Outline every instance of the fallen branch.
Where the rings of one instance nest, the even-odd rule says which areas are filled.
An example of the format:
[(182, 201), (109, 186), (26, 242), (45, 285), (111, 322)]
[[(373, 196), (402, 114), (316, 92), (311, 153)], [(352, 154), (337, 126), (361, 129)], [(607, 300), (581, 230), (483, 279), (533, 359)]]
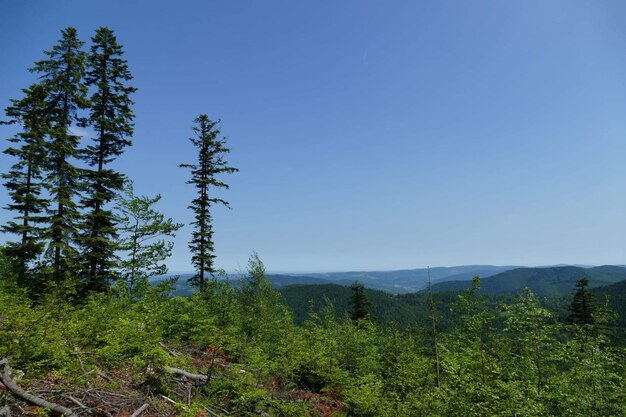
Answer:
[[(82, 378), (91, 374), (94, 372), (94, 369), (91, 370), (78, 377), (77, 379), (82, 379)], [(87, 382), (90, 387), (89, 381), (87, 381)]]
[(88, 407), (86, 406), (81, 402), (77, 399), (73, 397), (70, 395), (66, 395), (66, 399), (67, 398), (75, 404), (82, 408), (83, 409), (88, 409)]
[(160, 342), (159, 341), (159, 346), (168, 352), (171, 356), (175, 357), (179, 357), (181, 354), (170, 348), (165, 345), (164, 343)]
[(208, 407), (204, 407), (204, 409), (208, 412), (211, 417), (221, 417), (221, 416), (213, 411), (209, 408)]
[[(87, 375), (93, 371), (93, 370), (88, 372), (85, 368), (81, 357), (76, 348), (75, 347), (75, 352), (72, 353), (77, 357), (79, 364), (80, 367), (83, 373), (83, 374), (80, 378)], [(89, 382), (88, 378), (86, 382), (88, 387), (91, 387), (90, 380)]]
[(168, 367), (164, 367), (165, 371), (166, 371), (175, 375), (182, 376), (190, 380), (200, 382), (208, 382), (209, 378), (207, 375), (201, 374), (194, 374), (184, 370), (178, 368)]
[(2, 382), (11, 393), (27, 402), (38, 406), (47, 408), (57, 413), (70, 417), (78, 417), (73, 410), (58, 404), (49, 402), (39, 397), (32, 395), (21, 388), (11, 377), (11, 369), (8, 363), (8, 359), (0, 359), (0, 365), (4, 368), (2, 373), (0, 375), (0, 382)]
[[(207, 406), (204, 407), (204, 408), (211, 416), (216, 417), (224, 417)], [(227, 411), (221, 408), (217, 407), (217, 409), (223, 413), (225, 413), (223, 414), (229, 416), (232, 414)]]
[(99, 376), (108, 382), (111, 382), (111, 378), (108, 377), (105, 373), (100, 370), (98, 370), (98, 376)]
[(146, 410), (149, 406), (149, 404), (147, 403), (145, 403), (130, 416), (133, 417), (137, 417)]
[[(160, 398), (161, 397), (169, 402), (174, 405), (178, 405), (178, 403), (170, 398), (162, 394), (160, 394)], [(182, 408), (186, 409), (186, 407), (182, 406)]]

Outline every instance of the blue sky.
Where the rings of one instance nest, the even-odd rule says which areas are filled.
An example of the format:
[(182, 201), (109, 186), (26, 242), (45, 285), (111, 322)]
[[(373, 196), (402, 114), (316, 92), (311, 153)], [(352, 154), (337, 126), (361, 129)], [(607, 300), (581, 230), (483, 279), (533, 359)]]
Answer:
[[(229, 161), (241, 171), (226, 178), (232, 189), (220, 195), (229, 200), (234, 210), (215, 210), (216, 248), (219, 266), (232, 271), (244, 266), (251, 251), (258, 251), (270, 271), (302, 271), (389, 269), (478, 263), (540, 265), (562, 263), (604, 264), (626, 262), (626, 25), (626, 3), (619, 1), (539, 1), (517, 2), (489, 1), (196, 1), (56, 1), (0, 2), (0, 106), (4, 107), (35, 79), (26, 69), (59, 39), (59, 29), (74, 25), (86, 41), (103, 24), (115, 30), (135, 78), (136, 125), (133, 147), (114, 165), (134, 180), (137, 193), (164, 196), (159, 208), (177, 221), (189, 223), (192, 215), (186, 207), (194, 194), (180, 163), (194, 161), (194, 151), (189, 142), (191, 122), (200, 112), (222, 120), (222, 129), (232, 150)], [(192, 230), (188, 226), (180, 231), (169, 267), (174, 271), (190, 271), (186, 243)], [(11, 159), (1, 156), (0, 167), (5, 172)], [(11, 129), (3, 127), (0, 134), (8, 138)]]

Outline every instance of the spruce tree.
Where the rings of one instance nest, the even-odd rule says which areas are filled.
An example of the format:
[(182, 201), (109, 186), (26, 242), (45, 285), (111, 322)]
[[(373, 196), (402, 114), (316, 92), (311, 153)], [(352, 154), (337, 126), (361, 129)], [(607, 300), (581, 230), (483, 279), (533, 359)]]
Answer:
[(352, 291), (350, 306), (350, 317), (355, 322), (372, 319), (371, 318), (374, 305), (369, 299), (362, 284), (358, 282), (354, 282), (350, 287)]
[(81, 156), (92, 168), (85, 170), (86, 194), (80, 204), (88, 210), (81, 228), (80, 243), (82, 247), (82, 268), (86, 277), (86, 289), (100, 291), (107, 289), (114, 261), (116, 232), (113, 212), (106, 208), (107, 203), (111, 202), (123, 187), (125, 176), (106, 166), (123, 153), (124, 148), (131, 145), (130, 137), (133, 133), (133, 121), (134, 115), (131, 109), (132, 101), (129, 97), (136, 89), (127, 85), (132, 78), (126, 60), (122, 59), (123, 50), (112, 30), (102, 26), (96, 31), (87, 61), (86, 85), (94, 89), (91, 99), (90, 111), (88, 123), (95, 132), (94, 143), (88, 146)]
[(8, 172), (2, 175), (11, 201), (5, 208), (15, 213), (15, 221), (10, 221), (0, 228), (5, 233), (17, 234), (21, 238), (16, 242), (8, 242), (4, 250), (16, 270), (19, 285), (34, 290), (37, 284), (28, 279), (28, 266), (43, 252), (43, 244), (41, 240), (42, 229), (40, 225), (42, 221), (42, 216), (49, 202), (42, 194), (42, 173), (41, 166), (46, 156), (44, 140), (49, 127), (45, 89), (39, 83), (23, 90), (25, 96), (19, 100), (11, 100), (13, 104), (4, 111), (9, 118), (9, 124), (17, 123), (21, 125), (21, 132), (8, 140), (13, 144), (3, 152), (17, 159)]
[(587, 325), (595, 323), (593, 315), (597, 309), (595, 295), (588, 290), (589, 281), (587, 278), (583, 277), (577, 281), (570, 308), (569, 323)]
[(50, 243), (51, 272), (53, 280), (57, 283), (70, 278), (70, 274), (75, 266), (76, 251), (73, 244), (76, 238), (76, 224), (80, 216), (76, 200), (76, 195), (80, 185), (80, 171), (73, 163), (73, 158), (78, 157), (80, 136), (72, 132), (72, 128), (83, 123), (77, 112), (88, 106), (87, 89), (84, 80), (86, 54), (81, 49), (84, 43), (78, 39), (76, 28), (69, 27), (61, 31), (63, 37), (50, 51), (46, 51), (47, 59), (37, 62), (31, 70), (39, 74), (42, 85), (46, 92), (46, 99), (50, 120), (47, 148), (48, 156), (44, 165), (46, 174), (44, 183), (56, 207), (49, 210), (48, 221), (50, 225), (47, 231), (46, 236)]
[(249, 259), (247, 271), (248, 277), (242, 280), (242, 284), (240, 290), (240, 296), (242, 311), (242, 321), (241, 326), (248, 341), (257, 338), (269, 343), (276, 336), (275, 334), (283, 316), (282, 296), (272, 285), (265, 275), (265, 267), (258, 254), (254, 251)]
[(192, 253), (192, 262), (196, 270), (196, 274), (189, 281), (203, 290), (208, 275), (213, 276), (217, 271), (214, 262), (215, 257), (214, 249), (211, 207), (220, 204), (230, 208), (228, 201), (212, 196), (214, 190), (220, 188), (229, 188), (227, 184), (218, 179), (217, 175), (237, 172), (238, 169), (231, 167), (224, 158), (230, 151), (226, 146), (225, 139), (220, 137), (220, 131), (217, 126), (219, 121), (211, 121), (206, 114), (202, 114), (194, 120), (193, 130), (195, 134), (190, 140), (197, 150), (197, 164), (180, 164), (181, 167), (189, 168), (191, 172), (191, 179), (186, 183), (194, 185), (197, 195), (192, 201), (189, 207), (195, 213), (193, 225), (194, 229), (189, 247)]

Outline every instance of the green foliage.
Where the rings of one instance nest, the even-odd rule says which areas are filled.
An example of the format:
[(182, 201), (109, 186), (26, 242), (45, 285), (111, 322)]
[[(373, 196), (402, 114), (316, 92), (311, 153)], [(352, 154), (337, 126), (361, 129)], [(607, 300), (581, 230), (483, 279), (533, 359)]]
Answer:
[[(527, 287), (540, 296), (561, 296), (570, 294), (576, 283), (581, 277), (589, 277), (593, 286), (606, 285), (626, 280), (626, 268), (611, 266), (604, 266), (589, 268), (570, 266), (560, 266), (556, 267), (532, 268), (519, 268), (503, 272), (483, 279), (481, 286), (481, 291), (484, 295), (521, 293)], [(462, 291), (471, 287), (471, 281), (445, 281), (433, 285), (433, 290), (437, 292), (448, 291)]]
[(590, 325), (594, 323), (594, 314), (596, 310), (596, 302), (594, 294), (590, 292), (588, 288), (589, 284), (589, 280), (584, 277), (577, 281), (574, 293), (570, 307), (570, 315), (568, 318), (569, 323), (584, 325)]
[(180, 164), (181, 167), (189, 168), (191, 172), (191, 179), (187, 182), (196, 188), (197, 196), (192, 201), (189, 207), (195, 214), (194, 229), (189, 247), (192, 254), (192, 262), (196, 269), (196, 275), (189, 280), (203, 291), (205, 284), (206, 275), (213, 277), (217, 271), (214, 262), (215, 257), (214, 250), (212, 217), (211, 210), (212, 205), (223, 205), (229, 208), (229, 203), (225, 200), (212, 196), (216, 189), (222, 188), (229, 189), (228, 185), (218, 178), (219, 174), (237, 173), (238, 169), (231, 167), (225, 159), (225, 155), (231, 151), (226, 146), (225, 139), (219, 139), (220, 131), (217, 126), (220, 121), (211, 121), (205, 113), (195, 118), (193, 130), (196, 136), (189, 139), (197, 149), (197, 164)]
[(131, 293), (144, 288), (148, 285), (148, 277), (155, 275), (162, 275), (166, 273), (167, 269), (163, 261), (171, 255), (173, 242), (166, 240), (162, 237), (174, 237), (177, 230), (181, 228), (182, 224), (175, 223), (170, 217), (166, 219), (164, 215), (152, 208), (161, 198), (160, 194), (152, 198), (144, 196), (138, 196), (134, 194), (132, 182), (127, 182), (123, 195), (118, 198), (116, 209), (119, 221), (118, 230), (120, 237), (116, 247), (122, 254), (118, 266), (122, 282), (126, 283)]
[(447, 415), (455, 416), (460, 415), (476, 416), (485, 415), (496, 415), (496, 401), (500, 396), (494, 386), (499, 374), (499, 364), (495, 361), (490, 342), (492, 318), (490, 313), (485, 307), (485, 298), (479, 295), (480, 279), (475, 277), (471, 288), (459, 296), (457, 301), (452, 307), (457, 316), (457, 325), (452, 331), (444, 335), (442, 342), (442, 389), (445, 393), (446, 404), (444, 409)]
[[(166, 272), (165, 261), (173, 249), (170, 239), (181, 226), (154, 209), (160, 197), (136, 197), (129, 183), (116, 208), (116, 219), (106, 206), (121, 188), (122, 175), (106, 168), (130, 143), (132, 124), (130, 74), (112, 30), (98, 28), (89, 56), (83, 52), (75, 28), (63, 29), (61, 41), (34, 68), (41, 80), (7, 109), (7, 116), (23, 127), (6, 152), (18, 160), (4, 176), (15, 216), (2, 230), (22, 236), (0, 250), (0, 358), (9, 357), (15, 370), (26, 373), (26, 386), (37, 387), (37, 380), (58, 382), (63, 394), (75, 387), (103, 388), (101, 369), (109, 373), (107, 389), (136, 390), (139, 398), (166, 399), (170, 412), (195, 417), (215, 408), (231, 415), (304, 416), (624, 416), (626, 407), (626, 354), (613, 340), (611, 326), (616, 317), (608, 302), (599, 308), (585, 278), (579, 281), (572, 303), (570, 324), (559, 324), (570, 300), (543, 300), (527, 289), (513, 301), (511, 296), (484, 296), (535, 285), (540, 295), (560, 293), (580, 277), (580, 268), (548, 268), (538, 273), (551, 278), (543, 282), (533, 271), (507, 271), (510, 281), (495, 277), (482, 281), (477, 277), (462, 284), (463, 293), (392, 295), (364, 289), (363, 285), (284, 288), (282, 294), (274, 289), (256, 252), (249, 258), (248, 275), (237, 289), (215, 269), (210, 206), (229, 203), (213, 196), (214, 188), (229, 188), (215, 176), (236, 171), (223, 158), (229, 152), (214, 123), (205, 114), (197, 118), (192, 143), (198, 150), (197, 164), (187, 164), (198, 194), (190, 206), (196, 214), (191, 248), (199, 291), (188, 297), (171, 297), (174, 279), (148, 286), (148, 277)], [(95, 144), (82, 151), (71, 128), (88, 123), (96, 130)], [(583, 270), (600, 283), (618, 281), (625, 272), (608, 266)], [(71, 164), (81, 155), (91, 167), (87, 172)], [(107, 285), (113, 270), (121, 275), (116, 287)], [(84, 219), (77, 203), (79, 189), (88, 193), (81, 199)], [(197, 376), (182, 373), (170, 366), (183, 367)], [(609, 288), (620, 299), (620, 285)], [(43, 242), (50, 243), (48, 253), (42, 254)], [(88, 108), (88, 121), (78, 113)], [(89, 85), (93, 91), (90, 102), (86, 98)], [(184, 378), (203, 381), (194, 385)]]
[(374, 306), (367, 296), (363, 284), (356, 282), (351, 285), (352, 293), (350, 303), (350, 317), (355, 323), (363, 320), (371, 320), (372, 311)]
[(80, 170), (72, 163), (72, 159), (79, 155), (79, 137), (70, 130), (74, 125), (83, 123), (78, 111), (88, 106), (87, 87), (84, 82), (86, 54), (82, 49), (84, 42), (79, 40), (76, 29), (70, 27), (61, 31), (62, 38), (50, 51), (46, 51), (47, 59), (36, 62), (31, 71), (38, 73), (42, 85), (46, 93), (45, 97), (49, 126), (46, 145), (47, 155), (44, 165), (46, 173), (44, 180), (45, 186), (56, 206), (46, 220), (49, 225), (43, 236), (49, 241), (49, 268), (47, 272), (56, 284), (71, 282), (76, 284), (76, 253), (75, 242), (77, 235), (77, 223), (80, 217), (77, 202), (77, 191), (81, 186)]
[(167, 362), (168, 356), (159, 344), (163, 340), (159, 314), (163, 302), (155, 302), (154, 297), (147, 295), (139, 301), (133, 303), (126, 297), (122, 296), (110, 297), (98, 295), (93, 295), (85, 305), (73, 312), (81, 318), (75, 317), (72, 321), (75, 325), (70, 332), (73, 344), (94, 353), (99, 359), (99, 364), (107, 366), (120, 366), (126, 364), (138, 368), (144, 368), (148, 366), (160, 366)]
[[(466, 292), (457, 296), (453, 306), (454, 328), (440, 331), (441, 381), (436, 383), (431, 346), (425, 327), (381, 326), (369, 320), (354, 322), (348, 317), (339, 318), (329, 300), (321, 310), (312, 312), (303, 326), (294, 325), (289, 310), (280, 305), (280, 297), (267, 283), (262, 262), (253, 254), (247, 284), (236, 291), (225, 281), (209, 280), (206, 290), (189, 297), (168, 297), (171, 281), (132, 295), (123, 290), (89, 296), (82, 305), (72, 305), (53, 295), (33, 305), (5, 262), (0, 263), (3, 278), (0, 282), (0, 341), (0, 356), (10, 356), (15, 367), (33, 377), (54, 374), (55, 378), (80, 379), (96, 383), (95, 370), (102, 369), (111, 374), (127, 372), (134, 385), (176, 398), (176, 379), (161, 370), (166, 366), (176, 366), (211, 376), (210, 383), (193, 392), (193, 402), (178, 398), (178, 414), (190, 415), (206, 408), (225, 409), (237, 416), (264, 413), (271, 416), (332, 415), (375, 416), (554, 416), (621, 415), (626, 400), (625, 359), (624, 350), (616, 347), (604, 332), (576, 325), (564, 333), (553, 315), (529, 289), (499, 311), (490, 307), (489, 300), (479, 295), (479, 280)], [(612, 316), (599, 309), (595, 316), (597, 329)], [(179, 351), (176, 357), (164, 345)]]
[(91, 168), (83, 170), (86, 194), (81, 200), (81, 205), (87, 212), (81, 225), (80, 242), (82, 249), (83, 270), (86, 277), (86, 291), (105, 291), (110, 283), (114, 266), (115, 242), (117, 234), (113, 212), (105, 207), (123, 187), (124, 176), (107, 166), (116, 159), (131, 142), (129, 138), (133, 133), (133, 121), (134, 115), (131, 109), (132, 100), (128, 97), (137, 90), (125, 84), (133, 78), (123, 57), (123, 49), (118, 43), (113, 31), (105, 27), (100, 27), (92, 38), (92, 46), (87, 58), (88, 69), (85, 78), (86, 85), (95, 89), (91, 96), (88, 123), (96, 133), (93, 144), (86, 147), (81, 156)]
[(550, 405), (550, 412), (555, 415), (572, 416), (615, 416), (624, 415), (626, 400), (626, 386), (624, 382), (625, 362), (626, 357), (623, 350), (618, 350), (609, 344), (609, 340), (603, 335), (580, 329), (573, 337), (558, 346), (557, 357), (560, 369), (553, 379), (553, 386), (549, 394), (551, 400)]
[(275, 290), (265, 276), (265, 268), (257, 253), (255, 251), (251, 256), (248, 263), (248, 277), (243, 283), (239, 291), (240, 303), (242, 307), (241, 316), (243, 320), (241, 324), (246, 340), (251, 341), (255, 340), (261, 344), (268, 343), (273, 340), (281, 327), (283, 320), (287, 319), (284, 313), (285, 310), (280, 293)]
[(46, 107), (47, 92), (41, 85), (35, 84), (23, 90), (25, 97), (19, 100), (11, 100), (13, 104), (4, 111), (10, 119), (10, 123), (19, 123), (22, 127), (22, 131), (8, 141), (13, 145), (6, 149), (3, 153), (18, 159), (8, 172), (2, 174), (11, 202), (5, 208), (16, 213), (15, 221), (10, 221), (1, 227), (2, 232), (19, 235), (20, 240), (16, 242), (9, 242), (3, 250), (12, 261), (18, 278), (18, 285), (28, 288), (34, 294), (39, 288), (41, 283), (37, 282), (33, 274), (29, 273), (31, 264), (42, 253), (44, 245), (41, 239), (43, 231), (41, 224), (45, 219), (44, 214), (49, 202), (43, 195), (43, 173), (41, 167), (46, 156), (45, 136), (50, 128)]
[[(319, 285), (291, 285), (278, 289), (285, 301), (294, 314), (294, 319), (297, 324), (304, 323), (311, 309), (317, 313), (326, 306), (326, 299), (331, 301), (339, 318), (349, 314), (352, 291), (350, 287), (331, 284), (323, 284)], [(378, 290), (364, 289), (366, 296), (373, 304), (372, 316), (375, 321), (382, 323), (396, 322), (404, 328), (414, 323), (425, 323), (424, 318), (428, 313), (427, 305), (425, 301), (425, 294), (416, 294), (397, 296)], [(446, 300), (451, 297), (447, 294), (435, 294), (436, 300)]]
[(0, 346), (0, 357), (11, 357), (16, 366), (36, 372), (63, 367), (69, 360), (69, 350), (65, 344), (62, 323), (66, 319), (63, 308), (51, 302), (46, 302), (39, 306), (31, 307), (30, 302), (24, 293), (8, 291), (4, 287), (0, 292), (0, 302), (3, 307), (0, 313), (0, 338), (3, 342)]
[[(507, 387), (518, 395), (510, 406), (523, 415), (542, 415), (539, 413), (545, 411), (541, 401), (546, 381), (556, 373), (554, 358), (554, 350), (558, 329), (553, 321), (553, 314), (541, 305), (535, 294), (527, 288), (524, 295), (518, 297), (514, 304), (505, 306), (506, 324), (505, 331), (511, 334), (511, 337), (506, 345), (506, 353), (504, 365), (510, 376)], [(520, 395), (527, 400), (520, 402)]]

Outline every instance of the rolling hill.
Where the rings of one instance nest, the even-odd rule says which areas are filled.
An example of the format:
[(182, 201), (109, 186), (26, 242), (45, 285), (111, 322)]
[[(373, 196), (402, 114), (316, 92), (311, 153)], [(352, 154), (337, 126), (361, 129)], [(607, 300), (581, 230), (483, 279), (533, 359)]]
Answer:
[[(481, 294), (515, 294), (526, 286), (541, 296), (553, 296), (570, 295), (576, 281), (582, 277), (588, 277), (593, 288), (626, 280), (626, 267), (607, 265), (587, 268), (579, 266), (556, 266), (535, 268), (502, 266), (476, 265), (474, 266), (438, 267), (430, 269), (434, 292), (461, 291), (471, 287), (471, 278), (476, 275), (481, 276)], [(320, 285), (333, 284), (341, 286), (348, 286), (356, 281), (363, 283), (366, 288), (385, 291), (391, 294), (408, 294), (424, 290), (428, 281), (428, 269), (415, 269), (411, 270), (296, 274), (268, 274), (267, 277), (274, 287), (279, 288), (294, 285)], [(176, 284), (175, 295), (189, 295), (195, 290), (186, 282), (193, 274), (181, 274)], [(241, 274), (234, 274), (229, 276), (230, 283), (236, 287), (240, 285), (240, 280), (245, 277)], [(154, 277), (153, 282), (167, 278), (166, 276)]]
[(626, 281), (621, 281), (614, 284), (595, 288), (591, 290), (593, 292), (597, 299), (598, 304), (603, 304), (605, 299), (608, 298), (609, 302), (609, 306), (617, 315), (617, 324), (620, 329), (626, 330)]
[[(539, 296), (557, 296), (566, 295), (571, 293), (577, 280), (586, 276), (590, 281), (590, 287), (597, 287), (612, 284), (626, 279), (626, 268), (615, 266), (602, 266), (587, 268), (572, 266), (559, 266), (555, 267), (533, 268), (517, 268), (481, 279), (481, 294), (498, 294), (517, 293), (525, 287), (529, 288)], [(457, 280), (437, 283), (433, 285), (433, 291), (437, 292), (465, 290), (471, 286), (471, 282)]]
[[(281, 275), (270, 274), (266, 276), (275, 288), (280, 288), (291, 285), (314, 285), (329, 284), (326, 280), (319, 278), (303, 276)], [(178, 296), (185, 296), (193, 294), (195, 292), (195, 288), (188, 283), (188, 279), (194, 275), (192, 274), (183, 274), (177, 275), (178, 279), (175, 285), (173, 295)], [(228, 278), (230, 283), (233, 287), (239, 287), (243, 278), (241, 274), (238, 274)], [(161, 276), (156, 279), (153, 279), (152, 282), (158, 282), (171, 277), (167, 276)]]
[[(321, 278), (333, 283), (348, 285), (356, 281), (363, 283), (366, 287), (378, 289), (397, 294), (415, 292), (424, 289), (428, 282), (428, 268), (419, 268), (417, 269), (382, 271), (370, 271), (336, 272), (301, 274), (307, 277)], [(473, 276), (478, 275), (486, 277), (519, 267), (514, 266), (472, 265), (463, 265), (451, 267), (434, 267), (429, 269), (432, 282), (439, 282), (451, 280), (471, 280)]]
[[(285, 302), (293, 312), (295, 321), (300, 324), (304, 322), (311, 311), (320, 312), (327, 304), (327, 299), (332, 304), (338, 317), (342, 317), (348, 314), (351, 295), (350, 287), (334, 284), (323, 284), (321, 285), (293, 285), (278, 289), (284, 298)], [(378, 290), (366, 289), (366, 294), (375, 306), (373, 315), (379, 322), (388, 322), (395, 321), (402, 325), (407, 325), (418, 320), (426, 315), (425, 311), (419, 311), (391, 294)]]
[[(428, 268), (420, 268), (416, 269), (385, 271), (330, 272), (326, 273), (271, 274), (266, 276), (277, 289), (284, 286), (297, 284), (301, 285), (320, 284), (328, 284), (349, 285), (356, 281), (363, 283), (368, 288), (381, 290), (396, 294), (410, 293), (419, 291), (425, 288), (428, 282)], [(515, 266), (471, 265), (449, 267), (434, 267), (429, 270), (431, 278), (434, 283), (452, 280), (457, 281), (471, 280), (472, 276), (479, 275), (483, 277), (487, 277), (516, 268)], [(176, 295), (183, 295), (190, 294), (194, 291), (185, 283), (193, 274), (180, 274), (176, 289)], [(239, 279), (243, 278), (243, 274), (239, 273), (229, 275), (230, 282), (236, 285)], [(152, 277), (153, 282), (165, 279), (175, 275)]]

